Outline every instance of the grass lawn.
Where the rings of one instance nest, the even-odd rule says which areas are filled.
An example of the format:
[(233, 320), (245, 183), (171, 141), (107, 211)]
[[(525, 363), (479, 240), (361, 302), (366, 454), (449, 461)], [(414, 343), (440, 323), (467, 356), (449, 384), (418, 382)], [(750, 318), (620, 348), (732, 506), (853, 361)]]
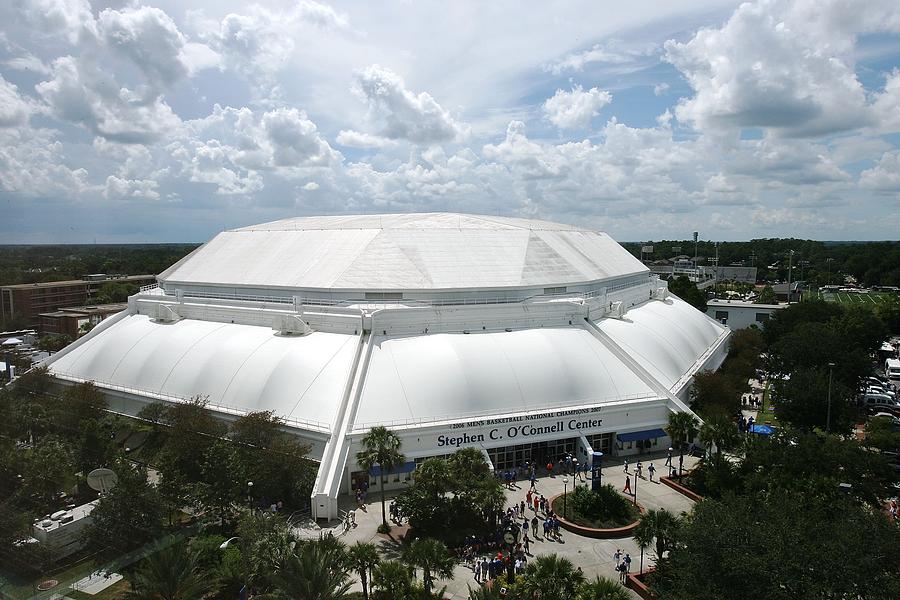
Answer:
[(770, 398), (770, 384), (767, 380), (763, 395), (762, 406), (757, 415), (755, 423), (762, 424), (769, 424), (777, 426), (778, 422)]
[(813, 291), (809, 292), (804, 292), (804, 299), (822, 299), (826, 301), (844, 304), (859, 304), (873, 306), (880, 304), (888, 300), (893, 295), (889, 293), (872, 292), (863, 294), (842, 292), (830, 292)]

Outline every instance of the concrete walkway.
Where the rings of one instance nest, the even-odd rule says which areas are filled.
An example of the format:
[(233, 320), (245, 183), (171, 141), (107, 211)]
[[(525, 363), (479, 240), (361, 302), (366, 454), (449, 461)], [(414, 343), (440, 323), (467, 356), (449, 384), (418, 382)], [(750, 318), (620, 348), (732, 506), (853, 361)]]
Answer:
[[(617, 548), (632, 555), (632, 573), (640, 568), (640, 551), (631, 538), (604, 540), (597, 540), (562, 531), (561, 541), (536, 540), (531, 546), (531, 560), (538, 555), (555, 553), (569, 559), (591, 579), (598, 575), (617, 580), (614, 557)], [(369, 501), (363, 509), (356, 510), (356, 526), (343, 534), (341, 523), (332, 523), (330, 527), (320, 527), (311, 523), (302, 524), (296, 531), (300, 536), (313, 538), (328, 530), (348, 544), (358, 541), (372, 542), (381, 545), (387, 554), (392, 554), (391, 549), (397, 544), (376, 532), (381, 520), (380, 495), (376, 492), (369, 495)], [(637, 481), (637, 501), (647, 509), (664, 508), (676, 514), (689, 511), (695, 503), (667, 486), (647, 480), (647, 468), (651, 462), (657, 467), (656, 476), (667, 474), (664, 454), (643, 455), (644, 478)], [(454, 580), (438, 582), (438, 586), (447, 585), (445, 597), (454, 599), (468, 598), (468, 587), (477, 588), (472, 569), (457, 564)], [(623, 471), (622, 463), (620, 459), (603, 468), (603, 482), (612, 484), (621, 492), (626, 475)], [(536, 491), (548, 498), (564, 491), (563, 476), (538, 478)], [(529, 486), (529, 481), (517, 483), (518, 488), (506, 491), (509, 506), (524, 499)], [(355, 509), (355, 500), (342, 496), (339, 503), (342, 510)], [(653, 565), (652, 551), (647, 550), (644, 557), (644, 567)], [(629, 475), (633, 487), (635, 456), (629, 459)], [(684, 468), (688, 469), (696, 464), (697, 458), (685, 456)], [(401, 536), (405, 529), (394, 526), (394, 533)], [(568, 476), (567, 490), (572, 490), (572, 477)], [(361, 590), (358, 581), (353, 589)], [(677, 467), (677, 454), (672, 460)], [(397, 493), (389, 493), (388, 505), (390, 498)]]

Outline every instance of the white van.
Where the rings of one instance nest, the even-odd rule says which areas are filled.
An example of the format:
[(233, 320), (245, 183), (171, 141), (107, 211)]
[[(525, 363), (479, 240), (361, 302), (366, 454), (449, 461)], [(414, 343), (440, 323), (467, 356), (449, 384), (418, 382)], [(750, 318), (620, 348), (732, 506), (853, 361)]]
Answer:
[(885, 376), (889, 379), (900, 379), (900, 359), (894, 359), (893, 358), (885, 360)]

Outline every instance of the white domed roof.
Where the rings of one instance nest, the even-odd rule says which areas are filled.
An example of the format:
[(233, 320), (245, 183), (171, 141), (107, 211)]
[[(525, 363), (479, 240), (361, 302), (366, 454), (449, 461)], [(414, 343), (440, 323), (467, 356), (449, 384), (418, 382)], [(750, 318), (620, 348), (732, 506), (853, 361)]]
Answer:
[(269, 289), (330, 290), (334, 291), (481, 290), (536, 288), (582, 284), (648, 273), (648, 269), (606, 234), (563, 224), (523, 219), (443, 213), (340, 216), (292, 218), (223, 232), (158, 277), (164, 285)]

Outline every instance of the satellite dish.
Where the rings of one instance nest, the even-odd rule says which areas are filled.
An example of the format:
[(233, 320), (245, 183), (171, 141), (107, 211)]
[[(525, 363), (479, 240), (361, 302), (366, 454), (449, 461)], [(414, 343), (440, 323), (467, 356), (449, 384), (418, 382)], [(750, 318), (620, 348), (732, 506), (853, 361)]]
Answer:
[(87, 485), (98, 492), (105, 493), (114, 488), (117, 483), (118, 479), (117, 475), (111, 470), (107, 468), (99, 468), (90, 472), (87, 476)]

